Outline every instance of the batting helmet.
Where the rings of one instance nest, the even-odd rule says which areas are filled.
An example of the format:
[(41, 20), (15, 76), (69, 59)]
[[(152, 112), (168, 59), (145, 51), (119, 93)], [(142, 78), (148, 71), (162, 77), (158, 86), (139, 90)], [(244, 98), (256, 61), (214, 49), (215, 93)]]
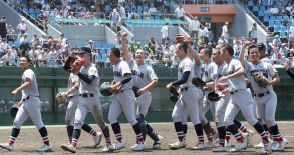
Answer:
[(110, 96), (114, 93), (112, 93), (109, 88), (110, 87), (110, 83), (109, 82), (105, 82), (101, 84), (100, 87), (100, 91), (101, 95), (106, 96)]

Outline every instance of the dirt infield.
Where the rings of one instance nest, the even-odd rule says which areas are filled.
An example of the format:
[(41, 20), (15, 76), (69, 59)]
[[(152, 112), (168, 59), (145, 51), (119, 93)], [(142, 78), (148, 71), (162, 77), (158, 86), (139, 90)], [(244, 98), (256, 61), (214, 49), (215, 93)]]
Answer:
[[(174, 128), (172, 123), (164, 123), (160, 124), (151, 124), (164, 138), (161, 150), (152, 150), (152, 146), (153, 142), (148, 137), (146, 142), (148, 149), (143, 152), (133, 152), (128, 148), (135, 143), (135, 136), (133, 130), (129, 124), (123, 124), (122, 127), (123, 140), (126, 142), (126, 148), (113, 153), (117, 154), (127, 154), (129, 153), (134, 155), (138, 154), (154, 154), (167, 155), (176, 154), (180, 155), (197, 154), (203, 154), (207, 155), (214, 154), (257, 154), (257, 150), (251, 147), (244, 151), (237, 153), (212, 153), (210, 149), (203, 151), (198, 151), (190, 150), (189, 148), (196, 144), (197, 140), (196, 134), (193, 126), (189, 123), (187, 138), (186, 138), (188, 146), (186, 149), (174, 150), (170, 150), (167, 145), (176, 141), (177, 140)], [(33, 128), (25, 128), (21, 130), (19, 137), (18, 137), (14, 146), (14, 150), (10, 152), (0, 149), (0, 154), (14, 155), (16, 154), (20, 155), (29, 154), (40, 154), (35, 151), (42, 145), (41, 138), (37, 129)], [(64, 127), (48, 126), (48, 129), (50, 142), (53, 147), (53, 152), (45, 153), (52, 155), (67, 154), (71, 154), (63, 151), (59, 146), (68, 142), (67, 139), (66, 128)], [(294, 122), (282, 122), (278, 124), (281, 131), (285, 137), (289, 142), (285, 152), (272, 153), (275, 154), (294, 154)], [(94, 148), (88, 147), (93, 144), (93, 140), (91, 136), (84, 132), (82, 132), (79, 142), (78, 147), (77, 154), (108, 154), (104, 152), (101, 152), (101, 148)], [(4, 129), (0, 127), (0, 142), (6, 142), (10, 134), (10, 129)], [(250, 143), (255, 144), (259, 142), (261, 138), (255, 134), (251, 139)], [(104, 138), (101, 143), (102, 147), (105, 145)], [(99, 131), (97, 125), (92, 125), (92, 126)], [(111, 130), (111, 136), (113, 142), (114, 140), (113, 135)], [(245, 123), (248, 128), (250, 126), (246, 123)]]

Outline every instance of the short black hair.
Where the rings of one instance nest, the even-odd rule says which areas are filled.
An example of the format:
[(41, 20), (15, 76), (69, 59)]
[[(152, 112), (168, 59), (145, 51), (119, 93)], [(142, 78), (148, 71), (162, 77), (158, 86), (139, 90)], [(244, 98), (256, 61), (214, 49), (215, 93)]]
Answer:
[(118, 58), (122, 57), (121, 56), (120, 51), (118, 48), (111, 48), (110, 51), (111, 52)]
[(178, 45), (179, 49), (183, 49), (186, 55), (188, 50), (188, 45), (186, 43), (180, 42), (182, 43), (178, 43)]
[(221, 48), (222, 48), (227, 51), (228, 51), (228, 52), (230, 55), (231, 56), (235, 55), (234, 54), (234, 50), (232, 46), (230, 44), (226, 43), (224, 44), (223, 44)]
[(265, 52), (266, 50), (266, 46), (262, 43), (257, 43), (258, 49)]
[(31, 63), (31, 60), (29, 56), (27, 55), (23, 55), (25, 56), (21, 56), (27, 59), (28, 63)]
[(256, 48), (258, 48), (258, 45), (254, 44), (253, 44), (249, 46), (248, 45), (247, 51), (249, 55), (251, 49)]
[(212, 52), (211, 48), (203, 48), (200, 50), (203, 50), (205, 54), (209, 56), (209, 59), (211, 57), (212, 53)]

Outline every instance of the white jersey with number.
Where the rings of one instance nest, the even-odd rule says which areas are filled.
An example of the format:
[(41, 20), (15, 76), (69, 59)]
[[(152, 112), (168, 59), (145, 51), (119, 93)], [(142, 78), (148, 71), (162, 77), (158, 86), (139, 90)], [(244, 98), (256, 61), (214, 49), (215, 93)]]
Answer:
[(210, 82), (215, 80), (215, 76), (217, 75), (217, 70), (218, 66), (212, 61), (211, 61), (207, 64), (205, 64), (203, 73), (202, 78), (203, 81), (206, 82)]
[(266, 87), (260, 87), (256, 82), (253, 74), (257, 72), (261, 72), (268, 80), (272, 80), (274, 75), (278, 72), (277, 71), (272, 65), (272, 64), (261, 61), (257, 64), (253, 64), (252, 62), (245, 62), (245, 71), (246, 75), (249, 79), (251, 81), (251, 85), (255, 93), (263, 93), (267, 91), (272, 91), (273, 89), (273, 87), (271, 85)]
[[(248, 88), (247, 87), (247, 85), (245, 80), (245, 76), (243, 75), (241, 76), (228, 79), (228, 83), (230, 88), (230, 91), (240, 90)], [(242, 66), (242, 65), (240, 61), (238, 60), (232, 59), (225, 67), (224, 71), (224, 75), (227, 76), (232, 74), (236, 72), (243, 67)]]
[[(122, 77), (126, 74), (131, 74), (131, 72), (128, 64), (124, 61), (120, 61), (118, 64), (114, 65), (113, 66), (114, 81), (115, 81), (116, 83), (121, 81), (126, 78)], [(127, 89), (129, 88), (131, 89), (133, 85), (133, 81), (131, 80), (128, 82), (124, 85), (123, 84), (123, 89)]]
[(150, 82), (154, 80), (158, 80), (158, 78), (152, 67), (148, 65), (145, 64), (137, 67), (139, 67), (139, 73), (137, 75), (137, 80), (138, 81), (134, 82), (134, 86), (137, 86), (138, 88), (142, 88), (149, 84)]
[(186, 83), (182, 84), (181, 87), (193, 86), (192, 81), (193, 76), (194, 78), (194, 65), (191, 59), (187, 57), (183, 58), (182, 60), (180, 60), (178, 68), (178, 79), (181, 79), (183, 75), (184, 72), (189, 71), (190, 71), (190, 74)]
[(98, 71), (94, 64), (92, 64), (87, 67), (82, 66), (81, 70), (80, 68), (80, 73), (83, 74), (87, 74), (89, 76), (94, 76), (96, 77), (92, 82), (91, 84), (87, 84), (86, 82), (81, 79), (79, 79), (80, 82), (79, 93), (93, 93), (95, 94), (99, 92), (99, 87), (100, 79), (98, 73)]
[(26, 89), (23, 89), (22, 92), (22, 98), (25, 98), (29, 96), (39, 96), (39, 94), (37, 82), (35, 74), (31, 69), (28, 69), (24, 71), (22, 77), (22, 83), (25, 83), (27, 78), (31, 80), (32, 85)]
[[(76, 82), (79, 82), (79, 77), (76, 75), (72, 73), (71, 72), (69, 77), (67, 87), (68, 85), (67, 89), (68, 88), (67, 90), (69, 90), (74, 86)], [(75, 90), (71, 92), (72, 93), (67, 96), (73, 96), (77, 95), (79, 91), (77, 90)]]

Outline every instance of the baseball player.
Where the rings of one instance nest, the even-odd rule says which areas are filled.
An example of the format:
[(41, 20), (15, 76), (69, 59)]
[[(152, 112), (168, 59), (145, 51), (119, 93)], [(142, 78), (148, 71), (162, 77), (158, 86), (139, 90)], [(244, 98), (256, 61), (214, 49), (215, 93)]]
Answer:
[[(79, 77), (76, 75), (72, 73), (71, 72), (68, 81), (68, 88), (66, 94), (69, 99), (69, 102), (66, 111), (65, 118), (65, 122), (67, 130), (67, 133), (69, 138), (69, 142), (71, 142), (72, 138), (72, 134), (74, 129), (74, 124), (75, 112), (77, 108), (79, 101), (79, 97), (78, 93), (79, 87)], [(94, 144), (93, 146), (95, 147), (99, 145), (100, 141), (101, 141), (102, 135), (100, 132), (97, 132), (91, 127), (87, 124), (85, 123), (84, 122), (81, 128), (86, 132), (92, 135), (93, 136)]]
[[(254, 101), (251, 94), (250, 90), (246, 89), (246, 83), (244, 75), (244, 69), (240, 61), (233, 59), (234, 51), (232, 47), (228, 44), (224, 44), (220, 50), (220, 54), (221, 58), (227, 62), (224, 71), (224, 75), (219, 79), (217, 84), (217, 88), (222, 91), (223, 94), (230, 94), (230, 102), (228, 103), (227, 110), (225, 116), (225, 122), (228, 130), (233, 134), (236, 139), (237, 143), (234, 148), (229, 151), (234, 152), (239, 151), (247, 148), (247, 143), (234, 124), (233, 121), (239, 110), (240, 110), (247, 121), (252, 125), (262, 138), (265, 147), (262, 151), (266, 153), (270, 151), (270, 144), (268, 136), (266, 135), (263, 127), (254, 116), (251, 105)], [(228, 83), (223, 83), (224, 81), (228, 81)]]
[(180, 86), (180, 96), (174, 108), (172, 116), (174, 123), (175, 128), (178, 136), (178, 142), (168, 145), (172, 149), (177, 149), (181, 148), (186, 147), (185, 134), (184, 136), (182, 121), (184, 113), (188, 113), (188, 114), (194, 125), (198, 139), (199, 143), (192, 148), (198, 150), (204, 149), (207, 147), (204, 143), (203, 129), (201, 122), (199, 118), (198, 103), (194, 102), (199, 100), (199, 89), (193, 86), (192, 81), (193, 76), (194, 78), (194, 65), (191, 59), (187, 56), (188, 48), (191, 49), (191, 45), (184, 43), (178, 43), (176, 46), (176, 55), (180, 60), (178, 68), (178, 80), (170, 83), (166, 86), (168, 90), (169, 89), (174, 86)]
[(36, 77), (33, 71), (34, 70), (31, 70), (29, 66), (31, 62), (28, 56), (24, 56), (20, 58), (20, 66), (23, 72), (22, 79), (22, 83), (21, 85), (10, 93), (14, 96), (21, 91), (22, 95), (22, 98), (18, 104), (19, 105), (19, 109), (17, 113), (13, 123), (13, 127), (8, 143), (4, 143), (0, 144), (0, 147), (7, 150), (11, 151), (13, 148), (14, 143), (20, 132), (20, 129), (22, 125), (27, 119), (29, 116), (35, 125), (39, 132), (43, 140), (44, 144), (41, 148), (38, 149), (39, 152), (46, 152), (51, 151), (51, 147), (49, 144), (48, 133), (46, 128), (44, 124), (43, 123), (41, 116), (41, 105), (39, 97), (38, 87)]
[(208, 98), (208, 94), (211, 92), (213, 92), (214, 86), (214, 80), (217, 73), (217, 66), (211, 59), (212, 50), (208, 48), (204, 48), (200, 50), (200, 57), (205, 63), (204, 69), (203, 72), (202, 79), (206, 84), (204, 88), (204, 95), (203, 102), (199, 104), (203, 104), (198, 106), (201, 108), (200, 109), (200, 119), (202, 122), (205, 133), (206, 132), (208, 139), (208, 143), (207, 143), (210, 147), (213, 143), (214, 135), (215, 133), (213, 129), (210, 125), (210, 124), (207, 120), (205, 115), (209, 110), (210, 108), (214, 121), (215, 119), (215, 102), (209, 100)]
[(158, 135), (150, 125), (145, 120), (145, 118), (148, 112), (152, 99), (152, 95), (150, 91), (149, 90), (157, 85), (158, 81), (158, 78), (152, 67), (148, 65), (144, 64), (145, 53), (142, 49), (138, 49), (135, 53), (135, 59), (130, 55), (127, 49), (126, 44), (126, 38), (127, 34), (128, 33), (124, 32), (122, 33), (121, 44), (123, 57), (129, 65), (132, 75), (133, 82), (133, 86), (134, 86), (140, 89), (136, 92), (139, 96), (136, 99), (135, 104), (135, 108), (137, 120), (142, 131), (145, 140), (147, 134), (154, 140), (153, 147), (154, 149), (158, 149), (161, 147), (161, 143), (160, 138)]
[[(86, 47), (81, 47), (81, 58), (85, 59), (85, 63), (80, 70), (73, 73), (79, 77), (79, 102), (75, 114), (74, 129), (72, 135), (71, 143), (67, 145), (61, 145), (62, 149), (74, 153), (76, 152), (76, 145), (78, 141), (80, 135), (81, 129), (84, 123), (83, 122), (86, 116), (89, 111), (91, 112), (96, 122), (100, 128), (106, 140), (106, 147), (102, 151), (108, 151), (113, 148), (111, 148), (111, 144), (109, 132), (108, 128), (103, 120), (102, 109), (99, 97), (98, 95), (99, 91), (99, 84), (100, 80), (99, 78), (98, 71), (95, 66), (91, 61), (92, 60), (92, 56), (90, 48)], [(99, 137), (98, 144), (95, 143), (96, 146), (100, 144), (101, 134), (98, 133), (97, 136)], [(71, 57), (66, 61), (71, 61)]]
[[(265, 122), (266, 125), (270, 130), (273, 136), (273, 143), (271, 147), (272, 151), (283, 151), (287, 142), (282, 136), (279, 131), (278, 126), (275, 121), (275, 115), (277, 103), (277, 98), (276, 94), (273, 90), (273, 85), (277, 84), (280, 80), (277, 70), (269, 63), (261, 61), (259, 57), (258, 45), (253, 45), (245, 44), (242, 49), (240, 57), (240, 60), (245, 69), (246, 76), (250, 79), (252, 88), (253, 88), (254, 92), (253, 96), (255, 101), (257, 105), (257, 117), (261, 122)], [(268, 80), (267, 86), (263, 87), (259, 85), (255, 78), (254, 73), (258, 73), (256, 72), (262, 73)], [(248, 49), (248, 54), (251, 61), (250, 62), (245, 60), (245, 50)]]
[(137, 138), (137, 143), (130, 148), (134, 151), (140, 151), (145, 149), (144, 138), (142, 132), (138, 123), (135, 116), (135, 111), (134, 106), (135, 100), (135, 96), (132, 90), (133, 84), (132, 77), (130, 69), (128, 65), (125, 61), (120, 60), (121, 56), (119, 48), (111, 48), (109, 55), (109, 59), (113, 67), (114, 81), (112, 85), (108, 88), (115, 93), (114, 98), (111, 103), (108, 116), (109, 122), (110, 122), (117, 141), (113, 145), (113, 147), (116, 151), (125, 147), (125, 145), (122, 141), (122, 136), (120, 126), (117, 120), (118, 116), (123, 112), (129, 122), (132, 126)]

